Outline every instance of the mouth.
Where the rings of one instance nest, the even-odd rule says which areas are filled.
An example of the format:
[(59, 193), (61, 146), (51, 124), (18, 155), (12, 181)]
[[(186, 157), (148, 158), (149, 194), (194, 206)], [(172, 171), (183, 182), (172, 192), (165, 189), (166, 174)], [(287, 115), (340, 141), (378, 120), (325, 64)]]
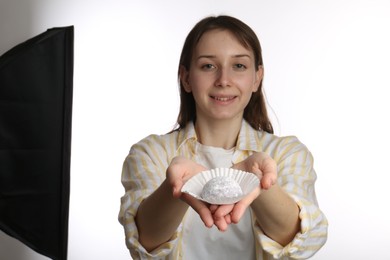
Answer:
[(209, 96), (212, 98), (217, 101), (224, 102), (230, 101), (234, 99), (237, 96)]

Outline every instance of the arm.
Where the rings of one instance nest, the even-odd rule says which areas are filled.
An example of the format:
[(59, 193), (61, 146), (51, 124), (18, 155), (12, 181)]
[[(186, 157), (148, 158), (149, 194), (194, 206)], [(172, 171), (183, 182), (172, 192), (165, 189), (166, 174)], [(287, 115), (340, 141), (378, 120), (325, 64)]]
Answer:
[(266, 235), (275, 241), (284, 246), (291, 242), (292, 240), (299, 231), (300, 226), (299, 209), (295, 201), (276, 184), (277, 172), (277, 166), (275, 161), (268, 155), (262, 152), (258, 152), (253, 154), (244, 161), (235, 165), (234, 167), (243, 170), (254, 173), (261, 178), (261, 186), (262, 190), (260, 194), (260, 187), (247, 197), (237, 203), (233, 212), (232, 217), (232, 222), (238, 222), (247, 207), (251, 206), (260, 227)]
[[(134, 259), (164, 258), (172, 252), (178, 240), (181, 231), (179, 227), (173, 232), (168, 240), (152, 251), (147, 244), (148, 250), (141, 244), (140, 234), (137, 221), (140, 221), (139, 213), (143, 214), (141, 208), (148, 205), (147, 201), (149, 197), (152, 199), (152, 194), (164, 191), (166, 175), (165, 171), (169, 165), (169, 158), (172, 156), (170, 151), (166, 149), (167, 145), (170, 141), (168, 138), (152, 135), (133, 145), (123, 164), (121, 181), (125, 189), (125, 193), (121, 199), (121, 206), (118, 218), (124, 228), (126, 239), (126, 244), (131, 254)], [(160, 213), (158, 211), (155, 216), (156, 221)], [(165, 196), (165, 200), (170, 200), (171, 198)], [(141, 223), (141, 233), (143, 232)]]
[(151, 251), (170, 239), (183, 219), (183, 217), (189, 206), (185, 202), (173, 197), (169, 183), (165, 180), (158, 189), (142, 202), (139, 208), (135, 219), (139, 234), (139, 241), (147, 251)]
[[(277, 146), (270, 145), (271, 149), (266, 149), (267, 153), (273, 158), (266, 163), (256, 159), (256, 152), (241, 162), (235, 164), (233, 168), (239, 169), (254, 173), (261, 177), (261, 194), (260, 187), (256, 189), (239, 202), (235, 204), (232, 210), (226, 212), (226, 207), (219, 206), (214, 215), (220, 218), (225, 217), (235, 223), (239, 221), (247, 208), (251, 206), (256, 218), (254, 228), (256, 238), (264, 250), (276, 258), (287, 256), (295, 259), (307, 259), (317, 252), (326, 243), (328, 222), (325, 216), (318, 207), (314, 189), (316, 174), (313, 168), (313, 158), (307, 148), (294, 137), (287, 137), (283, 139), (278, 139)], [(267, 169), (262, 169), (262, 164), (271, 166)]]
[(264, 191), (252, 202), (251, 206), (256, 217), (259, 225), (265, 234), (275, 241), (284, 246), (291, 242), (300, 229), (299, 208), (293, 199), (286, 194), (280, 187), (280, 186), (276, 184)]
[(326, 217), (320, 209), (317, 202), (315, 191), (316, 172), (313, 167), (314, 164), (312, 155), (305, 145), (304, 145), (295, 137), (287, 137), (282, 139), (279, 146), (274, 150), (269, 152), (277, 164), (278, 174), (278, 184), (281, 188), (295, 203), (299, 209), (299, 214), (300, 224), (299, 231), (290, 243), (281, 249), (276, 243), (270, 242), (266, 236), (259, 234), (260, 240), (264, 249), (271, 253), (276, 257), (287, 256), (298, 259), (307, 259), (317, 252), (325, 243), (327, 239), (327, 233), (328, 223)]
[(143, 201), (138, 210), (136, 218), (136, 222), (139, 232), (140, 242), (146, 250), (151, 251), (170, 239), (180, 224), (190, 204), (199, 214), (207, 226), (211, 227), (213, 223), (210, 211), (205, 204), (195, 199), (190, 196), (186, 196), (180, 192), (184, 182), (199, 172), (206, 168), (183, 157), (175, 157), (167, 169), (166, 173), (167, 177), (159, 187), (147, 198)]
[[(295, 137), (286, 137), (281, 140), (276, 147), (266, 151), (274, 160), (277, 166), (277, 183), (274, 187), (279, 187), (295, 204), (298, 210), (300, 225), (297, 233), (287, 245), (280, 244), (273, 240), (263, 228), (258, 220), (255, 226), (255, 233), (264, 250), (271, 254), (275, 258), (286, 256), (296, 259), (307, 259), (317, 252), (325, 243), (327, 239), (327, 230), (328, 224), (325, 216), (318, 206), (314, 186), (316, 179), (316, 174), (313, 168), (313, 158), (309, 150)], [(267, 191), (262, 190), (262, 194), (256, 199), (260, 200), (262, 195), (276, 195), (270, 192), (272, 188)], [(253, 204), (252, 209), (254, 210)]]

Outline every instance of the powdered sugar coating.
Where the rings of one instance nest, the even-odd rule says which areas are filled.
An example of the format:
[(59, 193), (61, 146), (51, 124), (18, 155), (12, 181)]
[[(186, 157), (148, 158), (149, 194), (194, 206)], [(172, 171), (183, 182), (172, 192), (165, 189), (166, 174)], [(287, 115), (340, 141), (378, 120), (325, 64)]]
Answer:
[(243, 192), (238, 182), (233, 179), (229, 177), (223, 176), (218, 176), (220, 177), (215, 177), (210, 180), (205, 184), (201, 193), (201, 198), (206, 200), (209, 201), (217, 201), (225, 198), (229, 199), (234, 198), (241, 196)]

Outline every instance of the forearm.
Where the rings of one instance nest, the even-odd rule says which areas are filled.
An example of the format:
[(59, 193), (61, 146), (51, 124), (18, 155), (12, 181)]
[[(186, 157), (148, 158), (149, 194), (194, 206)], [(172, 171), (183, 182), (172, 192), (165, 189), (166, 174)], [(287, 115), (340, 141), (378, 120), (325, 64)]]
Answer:
[(256, 216), (258, 223), (265, 234), (283, 246), (284, 246), (291, 242), (300, 229), (299, 209), (294, 200), (290, 197), (276, 184), (267, 190), (263, 190), (259, 196), (254, 200), (251, 206)]
[(181, 222), (185, 213), (188, 209), (188, 205), (179, 199), (173, 198), (171, 189), (166, 180), (164, 181), (159, 188), (141, 203), (136, 216), (136, 223), (139, 233), (139, 240), (146, 250), (151, 251), (170, 239)]

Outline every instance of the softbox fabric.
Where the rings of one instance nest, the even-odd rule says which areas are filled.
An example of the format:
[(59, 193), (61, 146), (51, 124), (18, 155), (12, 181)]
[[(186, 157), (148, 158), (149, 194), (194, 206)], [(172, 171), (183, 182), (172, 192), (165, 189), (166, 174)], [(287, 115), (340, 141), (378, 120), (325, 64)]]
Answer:
[(37, 252), (52, 259), (67, 259), (68, 222), (70, 179), (71, 121), (73, 82), (73, 44), (74, 30), (73, 26), (58, 28), (53, 28), (13, 48), (0, 57), (0, 229), (9, 235), (19, 240)]

